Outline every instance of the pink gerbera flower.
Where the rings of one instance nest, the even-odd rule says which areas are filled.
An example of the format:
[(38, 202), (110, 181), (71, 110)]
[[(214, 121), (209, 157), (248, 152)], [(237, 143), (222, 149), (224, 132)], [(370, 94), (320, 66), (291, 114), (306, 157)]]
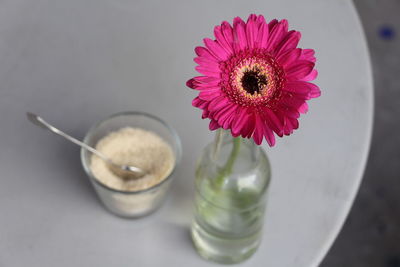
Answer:
[(189, 87), (200, 91), (198, 96), (193, 100), (193, 106), (203, 109), (202, 117), (210, 119), (210, 130), (214, 130), (219, 128), (230, 129), (233, 136), (240, 136), (253, 139), (259, 145), (264, 137), (271, 147), (276, 143), (274, 133), (281, 137), (285, 135), (290, 135), (299, 126), (298, 119), (301, 113), (305, 113), (308, 108), (306, 100), (320, 96), (320, 89), (314, 84), (309, 82), (316, 78), (317, 72), (314, 68), (315, 63), (314, 50), (296, 48), (301, 36), (300, 32), (292, 30), (288, 31), (288, 20), (266, 22), (263, 16), (251, 14), (246, 23), (238, 17), (233, 20), (233, 27), (226, 21), (213, 29), (216, 40), (204, 39), (205, 47), (195, 47), (197, 56), (194, 60), (198, 65), (195, 69), (203, 75), (192, 78), (186, 83)]

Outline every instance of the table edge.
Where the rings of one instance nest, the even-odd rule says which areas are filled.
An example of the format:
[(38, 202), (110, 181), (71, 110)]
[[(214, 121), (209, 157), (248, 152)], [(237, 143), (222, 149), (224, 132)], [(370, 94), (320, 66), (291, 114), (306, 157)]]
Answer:
[(369, 92), (367, 101), (369, 108), (367, 111), (368, 114), (367, 134), (364, 140), (364, 150), (362, 159), (358, 169), (358, 178), (352, 189), (351, 200), (346, 203), (339, 213), (340, 213), (339, 218), (335, 227), (328, 236), (323, 246), (311, 262), (311, 267), (318, 267), (321, 263), (333, 245), (343, 227), (358, 193), (365, 170), (369, 155), (372, 139), (373, 127), (374, 105), (374, 86), (373, 75), (370, 52), (365, 32), (361, 20), (360, 16), (355, 6), (354, 1), (349, 1), (350, 7), (356, 18), (356, 26), (361, 30), (361, 36), (363, 40), (362, 45), (362, 50), (366, 57), (365, 71), (368, 75), (368, 87), (366, 88)]

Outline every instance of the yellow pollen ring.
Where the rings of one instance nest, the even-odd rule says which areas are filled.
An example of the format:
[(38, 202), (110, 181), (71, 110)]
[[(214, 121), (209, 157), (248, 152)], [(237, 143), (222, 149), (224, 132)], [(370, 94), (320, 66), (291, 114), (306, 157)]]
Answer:
[[(261, 97), (268, 96), (270, 89), (274, 87), (275, 82), (272, 73), (271, 73), (269, 68), (266, 68), (264, 64), (254, 63), (253, 64), (245, 65), (240, 68), (237, 69), (234, 74), (235, 76), (235, 80), (236, 86), (239, 90), (239, 91), (242, 95), (250, 100), (253, 100)], [(255, 72), (259, 75), (265, 77), (267, 81), (267, 85), (263, 86), (260, 91), (253, 94), (252, 94), (248, 92), (243, 88), (242, 82), (243, 76), (248, 72)]]

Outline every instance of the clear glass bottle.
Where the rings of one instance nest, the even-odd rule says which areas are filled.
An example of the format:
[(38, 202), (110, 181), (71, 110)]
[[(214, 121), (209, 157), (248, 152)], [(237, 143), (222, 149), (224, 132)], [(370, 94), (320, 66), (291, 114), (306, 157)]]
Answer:
[(218, 130), (215, 140), (205, 148), (197, 166), (195, 184), (196, 188), (195, 207), (195, 216), (191, 231), (193, 242), (199, 254), (206, 259), (225, 264), (240, 262), (250, 257), (257, 249), (261, 240), (267, 191), (270, 179), (270, 165), (267, 157), (263, 149), (255, 144), (252, 139), (245, 139), (240, 137), (234, 138), (228, 131)]

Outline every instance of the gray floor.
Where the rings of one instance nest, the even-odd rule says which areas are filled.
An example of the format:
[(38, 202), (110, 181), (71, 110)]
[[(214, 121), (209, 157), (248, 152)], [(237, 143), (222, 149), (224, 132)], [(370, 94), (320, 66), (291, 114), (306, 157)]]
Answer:
[(400, 114), (400, 0), (355, 0), (368, 39), (370, 50), (375, 82), (375, 115), (373, 139), (368, 163), (363, 182), (351, 212), (342, 231), (321, 267), (400, 267)]

